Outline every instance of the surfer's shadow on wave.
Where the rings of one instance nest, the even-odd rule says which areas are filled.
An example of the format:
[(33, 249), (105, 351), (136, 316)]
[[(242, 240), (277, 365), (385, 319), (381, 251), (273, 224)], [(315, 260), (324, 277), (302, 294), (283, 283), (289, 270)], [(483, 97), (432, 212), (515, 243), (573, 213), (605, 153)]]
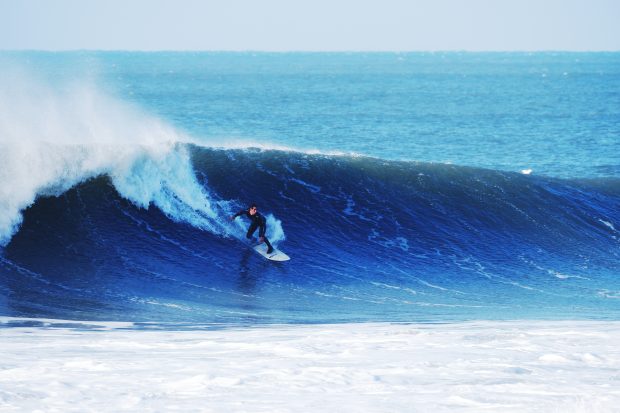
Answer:
[(256, 291), (257, 283), (257, 277), (255, 272), (250, 264), (251, 257), (253, 254), (251, 250), (247, 250), (242, 252), (238, 267), (238, 284), (237, 286), (239, 291), (245, 294), (252, 294)]

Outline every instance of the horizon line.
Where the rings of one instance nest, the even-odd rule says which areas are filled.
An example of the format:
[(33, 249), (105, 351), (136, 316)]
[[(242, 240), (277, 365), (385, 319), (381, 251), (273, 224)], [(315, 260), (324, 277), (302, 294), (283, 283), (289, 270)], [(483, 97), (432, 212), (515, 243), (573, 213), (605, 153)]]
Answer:
[(27, 48), (0, 48), (0, 52), (48, 52), (52, 53), (63, 52), (124, 52), (147, 53), (243, 53), (270, 53), (274, 54), (297, 53), (391, 53), (395, 54), (402, 53), (615, 53), (620, 52), (620, 49), (517, 49), (513, 50), (493, 49), (484, 50), (458, 49), (411, 49), (407, 50), (389, 49), (385, 50), (367, 49), (345, 49), (331, 50), (309, 49), (276, 50), (260, 49), (149, 49), (144, 49), (86, 48), (48, 49)]

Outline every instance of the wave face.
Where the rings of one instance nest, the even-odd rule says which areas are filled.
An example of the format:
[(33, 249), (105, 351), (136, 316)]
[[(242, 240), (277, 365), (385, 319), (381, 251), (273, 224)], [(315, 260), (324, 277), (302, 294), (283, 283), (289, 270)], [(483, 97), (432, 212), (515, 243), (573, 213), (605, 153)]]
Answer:
[[(311, 154), (282, 150), (220, 149), (177, 143), (156, 154), (146, 146), (134, 147), (132, 160), (123, 169), (101, 168), (75, 186), (39, 193), (8, 237), (0, 256), (0, 311), (3, 315), (106, 320), (243, 323), (248, 322), (430, 321), (526, 318), (618, 318), (620, 314), (620, 179), (565, 180), (442, 164), (382, 160), (376, 158)], [(286, 263), (271, 263), (253, 252), (243, 236), (248, 222), (230, 221), (228, 216), (253, 201), (268, 218), (268, 237), (293, 259)], [(82, 148), (81, 153), (102, 150), (98, 147)]]

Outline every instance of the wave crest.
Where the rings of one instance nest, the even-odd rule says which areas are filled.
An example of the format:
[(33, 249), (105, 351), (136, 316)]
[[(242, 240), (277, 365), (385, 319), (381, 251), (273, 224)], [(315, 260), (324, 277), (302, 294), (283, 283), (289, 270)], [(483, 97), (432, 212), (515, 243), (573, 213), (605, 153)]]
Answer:
[(3, 166), (0, 176), (0, 245), (6, 245), (18, 229), (23, 219), (22, 211), (34, 203), (38, 196), (59, 195), (78, 184), (100, 175), (109, 176), (119, 194), (144, 209), (153, 204), (175, 221), (188, 223), (198, 228), (225, 235), (238, 235), (239, 231), (221, 219), (230, 213), (229, 202), (213, 199), (207, 189), (198, 184), (187, 148), (181, 143), (192, 141), (189, 137), (126, 102), (102, 93), (92, 85), (84, 82), (62, 83), (55, 87), (21, 73), (13, 72), (0, 83), (0, 162)]

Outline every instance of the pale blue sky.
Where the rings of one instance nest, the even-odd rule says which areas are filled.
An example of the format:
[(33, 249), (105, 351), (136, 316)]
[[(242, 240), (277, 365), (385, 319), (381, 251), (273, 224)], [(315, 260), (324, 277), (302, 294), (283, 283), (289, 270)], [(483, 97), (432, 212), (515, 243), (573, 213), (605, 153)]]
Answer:
[(109, 0), (0, 0), (0, 49), (70, 50), (75, 49), (124, 50), (253, 50), (276, 51), (392, 50), (397, 51), (420, 50), (460, 50), (481, 51), (504, 50), (620, 50), (620, 0), (387, 0), (369, 1), (337, 0)]

